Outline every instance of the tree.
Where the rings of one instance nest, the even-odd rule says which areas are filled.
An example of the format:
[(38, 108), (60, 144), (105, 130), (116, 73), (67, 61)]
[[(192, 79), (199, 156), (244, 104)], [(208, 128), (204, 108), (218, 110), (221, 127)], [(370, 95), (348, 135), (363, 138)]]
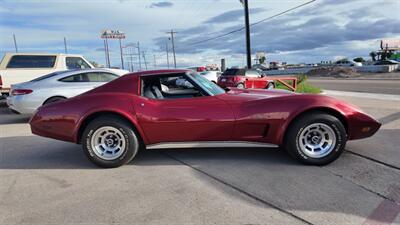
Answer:
[(90, 61), (90, 62), (95, 68), (99, 67), (99, 64), (98, 63), (94, 61)]
[(372, 61), (376, 61), (376, 59), (377, 53), (373, 51), (369, 53), (369, 55), (372, 59)]
[(354, 58), (353, 61), (362, 63), (366, 61), (361, 57), (356, 57), (358, 58)]
[(267, 57), (263, 56), (259, 59), (259, 62), (260, 64), (264, 64), (266, 60), (266, 58)]

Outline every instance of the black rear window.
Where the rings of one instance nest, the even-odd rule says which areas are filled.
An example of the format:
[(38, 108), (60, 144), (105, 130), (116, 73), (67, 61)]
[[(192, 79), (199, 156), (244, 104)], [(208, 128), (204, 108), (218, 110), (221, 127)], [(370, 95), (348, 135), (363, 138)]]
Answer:
[(8, 62), (7, 68), (53, 68), (56, 60), (56, 56), (50, 56), (30, 55), (16, 55), (11, 58), (9, 64)]
[(42, 76), (35, 79), (31, 80), (31, 82), (41, 81), (42, 80), (55, 76), (65, 72), (70, 72), (68, 71), (57, 71), (59, 72), (55, 72)]
[(223, 72), (222, 76), (244, 76), (245, 74), (245, 70), (243, 69), (228, 69), (224, 72)]

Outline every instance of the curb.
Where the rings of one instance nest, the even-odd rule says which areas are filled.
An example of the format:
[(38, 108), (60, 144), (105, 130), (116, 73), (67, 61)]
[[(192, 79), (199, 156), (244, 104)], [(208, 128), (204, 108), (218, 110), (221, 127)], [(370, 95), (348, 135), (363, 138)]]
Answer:
[(364, 98), (381, 100), (385, 100), (400, 101), (400, 95), (384, 94), (377, 93), (359, 92), (338, 91), (334, 90), (322, 90), (324, 91), (319, 94), (338, 96), (344, 96), (353, 97)]

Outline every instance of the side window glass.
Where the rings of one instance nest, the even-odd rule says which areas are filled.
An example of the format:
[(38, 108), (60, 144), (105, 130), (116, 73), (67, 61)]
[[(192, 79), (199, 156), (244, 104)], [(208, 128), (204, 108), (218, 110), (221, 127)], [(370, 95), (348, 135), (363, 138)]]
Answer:
[(175, 76), (171, 76), (167, 77), (163, 76), (159, 77), (145, 77), (142, 81), (142, 96), (153, 99), (170, 99), (187, 98), (191, 98), (203, 96), (202, 91), (192, 84), (191, 81), (187, 80), (184, 75), (179, 75)]
[(119, 76), (114, 74), (108, 73), (99, 73), (99, 78), (100, 82), (109, 82), (119, 77)]
[(90, 82), (101, 82), (100, 79), (99, 73), (91, 72), (93, 73), (86, 73), (86, 75), (89, 83)]
[(78, 75), (73, 75), (63, 78), (59, 79), (59, 81), (64, 82), (89, 82), (89, 80), (86, 74), (76, 74)]
[(92, 68), (80, 57), (66, 57), (66, 63), (67, 69), (83, 69)]
[(259, 75), (260, 74), (256, 71), (252, 70), (248, 70), (247, 72), (246, 70), (246, 76), (253, 77), (258, 77)]
[(7, 68), (53, 68), (55, 64), (56, 58), (56, 56), (52, 56), (34, 55), (14, 55), (10, 60), (7, 66)]

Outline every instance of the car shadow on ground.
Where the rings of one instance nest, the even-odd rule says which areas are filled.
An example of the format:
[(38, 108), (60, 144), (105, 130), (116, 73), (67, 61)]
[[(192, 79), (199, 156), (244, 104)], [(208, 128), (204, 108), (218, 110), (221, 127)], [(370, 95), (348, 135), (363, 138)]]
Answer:
[(28, 123), (29, 119), (30, 119), (30, 115), (23, 115), (14, 113), (9, 109), (5, 107), (0, 107), (0, 125), (8, 124), (27, 123)]
[[(130, 169), (142, 169), (139, 167), (154, 167), (154, 169), (164, 170), (166, 166), (181, 166), (191, 168), (192, 177), (216, 189), (222, 193), (255, 205), (268, 208), (272, 206), (291, 212), (295, 211), (302, 217), (308, 217), (307, 212), (334, 212), (346, 215), (354, 215), (364, 218), (368, 217), (370, 211), (353, 207), (355, 205), (362, 205), (372, 211), (382, 199), (339, 177), (333, 175), (322, 167), (304, 166), (294, 160), (284, 151), (280, 149), (258, 148), (205, 148), (199, 149), (146, 150), (139, 153), (133, 161), (121, 168), (113, 169), (125, 172)], [(25, 137), (6, 137), (0, 138), (0, 170), (61, 169), (99, 170), (85, 156), (80, 145), (33, 136)], [(338, 206), (332, 209), (332, 205)]]
[[(16, 137), (6, 137), (0, 138), (1, 147), (0, 152), (2, 156), (0, 160), (0, 169), (94, 169), (98, 168), (89, 161), (84, 154), (80, 145), (34, 136), (20, 136)], [(132, 166), (185, 165), (177, 157), (184, 157), (189, 159), (206, 160), (220, 160), (236, 162), (240, 161), (259, 162), (270, 164), (283, 164), (287, 165), (296, 164), (284, 151), (280, 151), (276, 149), (252, 148), (248, 149), (244, 148), (205, 148), (203, 149), (180, 149), (158, 150), (144, 150), (140, 151), (133, 161), (125, 166)]]

